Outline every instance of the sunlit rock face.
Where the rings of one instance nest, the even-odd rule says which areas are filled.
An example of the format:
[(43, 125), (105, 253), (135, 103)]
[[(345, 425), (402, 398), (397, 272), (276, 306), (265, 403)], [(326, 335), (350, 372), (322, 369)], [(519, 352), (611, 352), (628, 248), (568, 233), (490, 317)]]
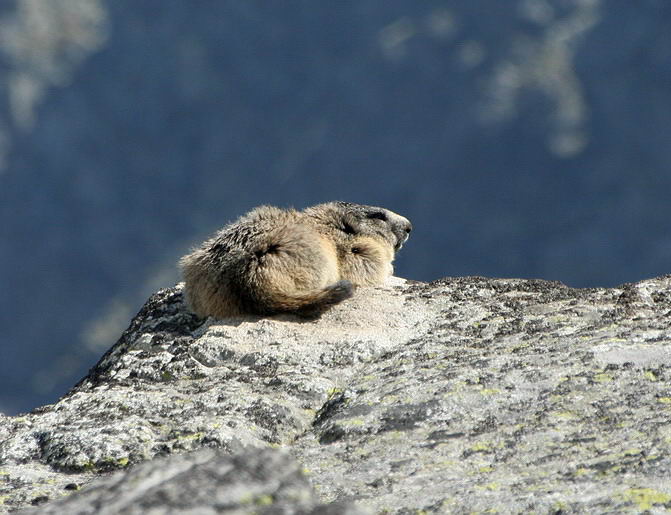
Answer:
[(671, 349), (671, 275), (611, 289), (571, 289), (557, 282), (513, 279), (447, 278), (426, 285), (393, 278), (382, 288), (360, 288), (353, 297), (314, 320), (288, 316), (198, 320), (185, 309), (180, 286), (160, 291), (149, 299), (121, 338), (62, 400), (20, 417), (0, 417), (0, 497), (8, 509), (39, 505), (40, 513), (94, 512), (97, 506), (132, 507), (140, 496), (146, 501), (137, 508), (214, 509), (219, 505), (244, 510), (244, 502), (271, 511), (272, 501), (288, 510), (337, 509), (350, 512), (479, 511), (547, 512), (554, 510), (591, 512), (663, 509), (671, 504), (669, 473)]

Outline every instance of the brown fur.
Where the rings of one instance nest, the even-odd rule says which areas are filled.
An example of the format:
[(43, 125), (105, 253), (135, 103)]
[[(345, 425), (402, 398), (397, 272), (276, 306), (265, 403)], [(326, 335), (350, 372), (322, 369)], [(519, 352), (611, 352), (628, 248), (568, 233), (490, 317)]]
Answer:
[(186, 299), (191, 310), (201, 317), (210, 316), (221, 318), (248, 313), (266, 315), (287, 312), (310, 316), (318, 314), (352, 295), (354, 286), (380, 285), (393, 271), (392, 263), (395, 253), (406, 239), (411, 229), (411, 223), (403, 217), (383, 208), (340, 202), (332, 202), (308, 208), (302, 212), (266, 206), (258, 207), (223, 229), (200, 247), (180, 260), (185, 286)]

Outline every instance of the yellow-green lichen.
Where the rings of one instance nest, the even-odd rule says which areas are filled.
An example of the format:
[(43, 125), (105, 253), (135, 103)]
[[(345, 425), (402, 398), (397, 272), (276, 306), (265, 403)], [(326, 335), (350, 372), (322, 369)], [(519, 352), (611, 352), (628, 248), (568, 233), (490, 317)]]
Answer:
[(650, 510), (655, 505), (671, 503), (671, 495), (649, 488), (633, 488), (622, 493), (621, 496), (626, 502), (630, 502), (636, 505), (641, 510)]
[(612, 474), (620, 472), (624, 467), (621, 465), (615, 465), (607, 469), (601, 470), (599, 471), (599, 475), (603, 476), (607, 476), (610, 474)]
[(651, 371), (647, 371), (643, 374), (646, 379), (647, 379), (654, 382), (655, 381), (657, 381), (657, 376)]
[(362, 426), (366, 423), (363, 419), (357, 418), (353, 418), (355, 419), (344, 420), (339, 423), (344, 427), (351, 427)]
[(262, 495), (256, 498), (255, 500), (255, 504), (259, 506), (267, 506), (273, 504), (273, 500), (272, 496), (265, 494), (267, 495)]
[(608, 373), (602, 372), (603, 373), (598, 373), (594, 375), (594, 381), (598, 382), (603, 383), (609, 382), (613, 380), (613, 375)]
[(667, 404), (671, 404), (671, 397), (661, 397), (657, 399), (659, 403)]
[(483, 485), (478, 485), (477, 484), (476, 489), (485, 490), (495, 491), (501, 489), (501, 485), (499, 483), (495, 482), (491, 482)]
[(387, 431), (377, 437), (386, 440), (395, 440), (402, 439), (406, 438), (406, 433), (401, 431), (395, 430), (390, 430), (392, 431)]
[(127, 467), (129, 463), (128, 457), (117, 458), (111, 457), (104, 457), (95, 464), (89, 463), (84, 464), (83, 469), (87, 470), (100, 467), (107, 468), (107, 467), (122, 468)]
[(478, 442), (470, 447), (470, 449), (474, 452), (483, 452), (490, 451), (492, 448), (492, 444), (489, 442)]
[(555, 412), (551, 412), (550, 415), (554, 417), (569, 420), (573, 420), (577, 418), (578, 418), (573, 412), (567, 411), (559, 411)]
[(191, 433), (180, 435), (176, 438), (179, 440), (200, 440), (204, 437), (204, 433), (202, 432), (193, 432), (195, 433)]
[(175, 375), (170, 372), (166, 370), (165, 370), (161, 372), (161, 379), (164, 381), (171, 381), (175, 379)]
[(603, 344), (622, 343), (627, 342), (627, 340), (622, 338), (609, 338), (611, 339), (607, 339), (601, 342)]

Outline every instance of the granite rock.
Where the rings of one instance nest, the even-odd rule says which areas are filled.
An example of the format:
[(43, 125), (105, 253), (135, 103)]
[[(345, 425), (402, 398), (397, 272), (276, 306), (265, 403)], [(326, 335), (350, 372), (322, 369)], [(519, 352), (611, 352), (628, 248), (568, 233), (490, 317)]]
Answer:
[[(426, 284), (393, 279), (383, 287), (360, 289), (353, 298), (312, 321), (289, 316), (201, 321), (185, 310), (180, 286), (160, 291), (150, 298), (119, 341), (61, 401), (18, 417), (0, 417), (0, 509), (11, 510), (46, 503), (41, 508), (88, 514), (91, 506), (111, 508), (120, 491), (126, 492), (116, 513), (136, 513), (137, 506), (163, 513), (181, 509), (164, 495), (173, 480), (196, 507), (204, 509), (206, 495), (232, 466), (241, 476), (265, 462), (278, 464), (250, 481), (238, 480), (236, 488), (249, 490), (225, 509), (246, 511), (252, 498), (277, 513), (307, 513), (318, 510), (406, 513), (423, 511), (582, 512), (665, 510), (671, 506), (671, 275), (610, 289), (571, 289), (557, 282), (518, 279), (448, 278)], [(182, 482), (179, 469), (194, 466), (195, 470)], [(152, 477), (161, 477), (155, 486), (136, 486)], [(220, 498), (213, 494), (208, 509), (215, 510)], [(287, 492), (277, 485), (291, 475)], [(82, 492), (62, 501), (57, 500), (81, 488)], [(200, 485), (198, 475), (211, 477)]]

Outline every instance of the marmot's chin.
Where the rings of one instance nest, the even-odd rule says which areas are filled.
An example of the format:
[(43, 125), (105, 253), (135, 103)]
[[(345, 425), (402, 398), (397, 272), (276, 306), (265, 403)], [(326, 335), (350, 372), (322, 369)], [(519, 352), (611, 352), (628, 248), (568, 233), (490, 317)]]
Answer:
[(408, 235), (407, 234), (402, 238), (398, 238), (395, 247), (395, 251), (399, 251), (407, 240), (408, 239)]

